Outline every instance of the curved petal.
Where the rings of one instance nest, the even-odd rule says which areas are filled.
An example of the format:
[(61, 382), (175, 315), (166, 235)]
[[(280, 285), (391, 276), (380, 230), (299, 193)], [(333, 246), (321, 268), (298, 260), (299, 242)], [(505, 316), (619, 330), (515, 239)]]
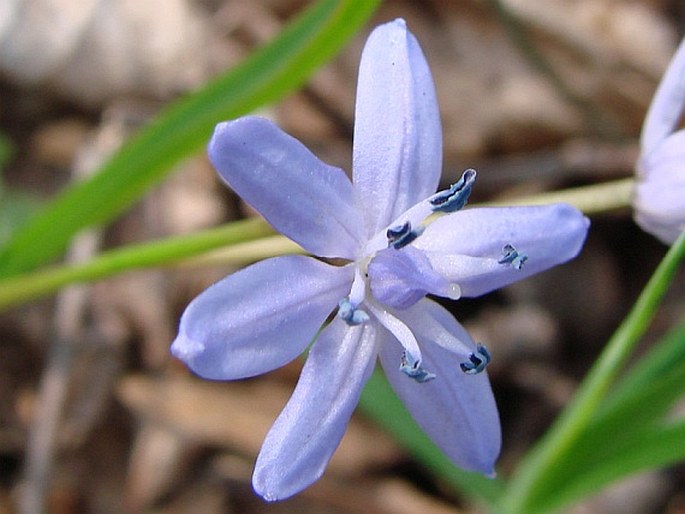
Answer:
[(647, 155), (657, 148), (662, 141), (677, 128), (685, 110), (685, 38), (677, 50), (661, 80), (646, 116), (641, 135), (641, 143), (643, 154)]
[(685, 129), (676, 132), (667, 137), (658, 145), (654, 151), (647, 155), (642, 155), (638, 163), (638, 178), (649, 181), (653, 180), (665, 183), (675, 183), (680, 182), (685, 174)]
[(361, 59), (357, 91), (353, 153), (354, 182), (367, 213), (367, 230), (370, 237), (420, 200), (435, 192), (440, 176), (442, 164), (442, 135), (434, 84), (424, 56), (415, 38), (407, 29), (404, 20), (398, 19), (375, 29), (368, 38)]
[(417, 423), (447, 456), (460, 467), (492, 476), (494, 472), (494, 465), (501, 449), (501, 430), (497, 409), (486, 372), (472, 375), (461, 372), (460, 363), (468, 359), (470, 352), (475, 351), (475, 344), (460, 324), (445, 310), (433, 301), (426, 299), (401, 313), (402, 319), (415, 333), (421, 345), (423, 360), (422, 365), (427, 371), (437, 374), (436, 378), (428, 382), (420, 383), (408, 377), (399, 370), (403, 347), (385, 330), (380, 335), (380, 359), (387, 377), (394, 390), (402, 400)]
[(302, 144), (266, 119), (250, 116), (218, 124), (208, 146), (209, 158), (224, 181), (261, 214), (276, 229), (316, 256), (355, 258), (362, 236), (364, 227), (351, 182), (342, 170), (321, 162)]
[(653, 151), (641, 159), (639, 165), (639, 179), (636, 184), (634, 201), (635, 213), (635, 220), (644, 230), (654, 235), (667, 244), (672, 244), (685, 228), (685, 131), (681, 130), (668, 137)]
[(378, 253), (371, 261), (368, 267), (371, 291), (374, 297), (382, 303), (398, 309), (404, 309), (412, 305), (429, 293), (454, 299), (459, 297), (460, 291), (458, 286), (454, 286), (441, 275), (434, 271), (428, 259), (423, 252), (409, 246), (399, 250), (389, 248)]
[[(576, 256), (582, 247), (589, 227), (589, 220), (578, 210), (566, 203), (540, 206), (470, 209), (440, 218), (428, 226), (423, 235), (414, 242), (415, 246), (425, 251), (433, 269), (461, 288), (462, 296), (472, 297), (481, 295), (567, 261)], [(512, 245), (519, 253), (527, 255), (527, 260), (521, 266), (505, 261), (503, 253), (505, 245)]]
[(304, 351), (339, 300), (348, 293), (354, 271), (351, 266), (335, 267), (305, 256), (282, 256), (262, 261), (228, 276), (205, 290), (189, 304), (182, 316), (178, 335), (171, 347), (172, 354), (182, 360), (196, 373), (204, 378), (228, 380), (258, 375), (286, 364)]
[(351, 327), (337, 317), (323, 332), (312, 348), (292, 397), (268, 433), (257, 460), (253, 477), (253, 486), (256, 492), (269, 501), (284, 499), (297, 493), (321, 477), (327, 464), (341, 440), (364, 385), (374, 368), (377, 352), (375, 322)]

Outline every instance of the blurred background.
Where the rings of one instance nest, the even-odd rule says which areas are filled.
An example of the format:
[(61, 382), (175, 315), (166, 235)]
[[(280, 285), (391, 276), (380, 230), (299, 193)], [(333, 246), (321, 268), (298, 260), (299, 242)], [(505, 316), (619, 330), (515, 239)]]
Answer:
[[(128, 273), (0, 313), (0, 513), (29, 512), (25, 498), (46, 498), (49, 513), (418, 513), (478, 512), (462, 496), (442, 483), (361, 414), (355, 415), (340, 448), (323, 478), (296, 498), (270, 505), (253, 495), (250, 484), (252, 465), (264, 435), (294, 387), (301, 364), (299, 360), (270, 375), (238, 383), (214, 383), (198, 380), (168, 354), (181, 311), (197, 292), (234, 269), (218, 257), (211, 265)], [(388, 0), (339, 57), (316, 73), (303, 89), (263, 112), (327, 162), (350, 170), (356, 74), (362, 44), (373, 25), (403, 16), (421, 44), (435, 78), (444, 130), (444, 185), (455, 181), (466, 167), (480, 172), (471, 202), (505, 199), (632, 176), (639, 149), (637, 140), (644, 115), (662, 73), (685, 30), (685, 4), (679, 0)], [(276, 35), (308, 2), (291, 0), (0, 0), (0, 155), (5, 156), (0, 181), (0, 245), (18, 223), (67, 184), (87, 176), (168, 102), (198, 87)], [(478, 341), (484, 342), (495, 356), (489, 370), (503, 421), (504, 449), (499, 465), (504, 476), (553, 420), (629, 308), (666, 249), (636, 227), (627, 209), (593, 217), (589, 239), (580, 257), (565, 265), (477, 300), (461, 300), (448, 306)], [(254, 214), (219, 182), (203, 154), (188, 160), (116, 223), (81, 239), (71, 252), (86, 257), (106, 248), (194, 231)], [(685, 467), (638, 475), (571, 509), (572, 513), (685, 513)], [(681, 272), (644, 344), (665, 332), (685, 309), (685, 282)], [(51, 404), (60, 407), (46, 419), (40, 404)]]

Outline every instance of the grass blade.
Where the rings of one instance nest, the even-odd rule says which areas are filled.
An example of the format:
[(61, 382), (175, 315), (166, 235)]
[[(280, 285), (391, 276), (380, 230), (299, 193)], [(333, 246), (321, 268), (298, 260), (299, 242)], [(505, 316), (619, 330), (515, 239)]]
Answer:
[(143, 195), (150, 187), (157, 183), (182, 159), (197, 151), (205, 144), (217, 122), (245, 114), (258, 107), (275, 101), (300, 85), (321, 65), (333, 56), (366, 21), (376, 8), (379, 0), (360, 2), (353, 0), (320, 0), (291, 23), (276, 39), (253, 54), (242, 63), (197, 92), (171, 105), (109, 160), (98, 173), (88, 180), (68, 188), (15, 233), (0, 253), (0, 275), (7, 276), (32, 269), (57, 257), (74, 234), (85, 227), (110, 221)]

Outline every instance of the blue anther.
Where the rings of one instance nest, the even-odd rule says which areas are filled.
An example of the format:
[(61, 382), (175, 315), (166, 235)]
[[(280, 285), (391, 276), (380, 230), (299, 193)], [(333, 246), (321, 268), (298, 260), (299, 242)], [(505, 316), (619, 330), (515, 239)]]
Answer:
[(362, 324), (366, 322), (370, 319), (368, 314), (362, 310), (356, 308), (352, 302), (348, 298), (344, 298), (339, 301), (338, 316), (348, 323), (348, 325), (354, 326)]
[(476, 353), (470, 353), (467, 361), (460, 363), (460, 366), (463, 372), (470, 375), (481, 373), (491, 361), (491, 356), (485, 346), (479, 343), (476, 345)]
[(527, 261), (528, 257), (525, 253), (518, 252), (512, 244), (506, 244), (502, 250), (502, 254), (498, 262), (501, 264), (510, 263), (515, 269), (520, 270), (525, 262)]
[(391, 246), (396, 249), (400, 249), (406, 246), (416, 239), (420, 235), (424, 232), (424, 228), (420, 226), (417, 230), (412, 230), (411, 223), (407, 221), (402, 225), (395, 226), (387, 229), (386, 234), (388, 241), (388, 246)]
[(419, 383), (424, 383), (436, 378), (436, 375), (426, 370), (420, 366), (420, 362), (414, 360), (411, 356), (404, 352), (401, 359), (399, 370)]
[(458, 182), (454, 184), (448, 189), (437, 193), (428, 199), (433, 211), (436, 212), (450, 213), (458, 211), (466, 205), (476, 178), (476, 171), (473, 169), (466, 169)]

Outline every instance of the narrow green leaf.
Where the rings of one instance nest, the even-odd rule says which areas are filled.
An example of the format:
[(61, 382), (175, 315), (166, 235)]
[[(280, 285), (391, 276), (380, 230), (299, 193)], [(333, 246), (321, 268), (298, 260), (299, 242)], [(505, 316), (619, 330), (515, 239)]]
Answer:
[(603, 410), (589, 426), (582, 439), (582, 444), (589, 448), (589, 452), (593, 452), (595, 448), (607, 445), (616, 440), (659, 423), (673, 405), (676, 400), (680, 398), (685, 390), (685, 361), (679, 361), (676, 366), (664, 373), (641, 389), (631, 389), (629, 394), (622, 394), (620, 401), (612, 402), (609, 407)]
[(598, 448), (607, 446), (619, 439), (630, 436), (632, 432), (640, 431), (660, 423), (676, 401), (680, 398), (685, 390), (685, 323), (671, 332), (640, 360), (617, 385), (608, 397), (581, 439), (580, 443), (586, 448), (588, 453), (596, 453)]
[(335, 55), (349, 38), (366, 22), (381, 0), (319, 0), (293, 22), (273, 41), (253, 54), (241, 64), (197, 92), (173, 104), (110, 159), (96, 175), (86, 181), (70, 187), (16, 233), (0, 253), (0, 274), (5, 276), (32, 269), (58, 256), (75, 233), (85, 227), (110, 221), (143, 195), (151, 186), (159, 182), (179, 161), (200, 149), (207, 141), (215, 124), (220, 121), (237, 117), (280, 98), (300, 85), (321, 65)]
[[(682, 326), (672, 331), (637, 363), (613, 390), (579, 440), (570, 459), (582, 461), (581, 455), (597, 456), (602, 448), (607, 448), (625, 438), (631, 437), (632, 433), (641, 431), (663, 422), (664, 417), (675, 402), (685, 391), (685, 323)], [(570, 473), (569, 461), (563, 468), (563, 475)]]
[(25, 192), (20, 190), (3, 188), (0, 182), (0, 247), (9, 240), (13, 232), (24, 223), (37, 211), (40, 206), (39, 200)]
[(660, 264), (630, 312), (613, 336), (580, 387), (573, 400), (538, 445), (527, 455), (510, 484), (506, 506), (509, 513), (531, 514), (533, 506), (545, 502), (545, 496), (558, 493), (548, 487), (548, 480), (552, 475), (551, 470), (564, 464), (569, 455), (573, 453), (588, 426), (592, 421), (621, 369), (647, 328), (685, 254), (685, 232), (673, 245)]
[(632, 404), (635, 396), (655, 385), (655, 382), (662, 380), (664, 376), (685, 363), (685, 322), (683, 324), (670, 332), (645, 355), (640, 360), (620, 382), (610, 397), (605, 408), (610, 409), (621, 404)]
[(497, 479), (489, 479), (479, 474), (465, 471), (458, 468), (442, 453), (417, 425), (402, 403), (397, 397), (382, 373), (377, 370), (366, 385), (360, 400), (360, 406), (363, 412), (390, 434), (424, 465), (452, 487), (474, 500), (486, 503), (494, 511), (503, 490), (503, 483)]
[(615, 481), (641, 471), (662, 468), (683, 461), (685, 457), (685, 421), (680, 421), (663, 426), (631, 432), (630, 437), (621, 438), (619, 443), (613, 444), (610, 449), (603, 451), (593, 459), (591, 465), (568, 476), (566, 480), (557, 482), (556, 487), (549, 483), (548, 494), (540, 496), (530, 506), (530, 512), (546, 512), (557, 509), (574, 501), (588, 496)]
[[(635, 406), (625, 403), (620, 404), (621, 408), (613, 409), (608, 416), (603, 416), (589, 426), (574, 446), (572, 451), (567, 453), (558, 465), (549, 469), (544, 482), (540, 487), (537, 498), (530, 507), (530, 512), (537, 512), (539, 506), (543, 512), (551, 507), (558, 508), (600, 489), (613, 480), (618, 479), (642, 468), (627, 467), (623, 472), (620, 464), (632, 451), (642, 452), (642, 446), (663, 423), (664, 411), (673, 404), (672, 389), (682, 390), (685, 379), (685, 363), (680, 368), (669, 374), (655, 386), (644, 392), (635, 396)], [(609, 468), (613, 471), (602, 480), (586, 481), (587, 476), (594, 473), (599, 468)], [(664, 394), (672, 400), (667, 402), (663, 399)], [(578, 481), (582, 482), (582, 486), (573, 485)]]
[[(611, 477), (620, 479), (619, 469), (610, 466), (618, 454), (624, 460), (624, 452), (633, 452), (633, 446), (638, 446), (653, 431), (663, 424), (665, 416), (685, 390), (685, 324), (673, 331), (644, 356), (619, 384), (570, 452), (565, 457), (563, 463), (549, 470), (545, 482), (545, 488), (540, 493), (546, 508), (553, 504), (557, 507), (579, 498), (581, 494), (586, 494), (606, 485), (605, 481), (583, 481), (582, 486), (567, 488), (581, 477), (585, 477), (599, 467), (611, 467)], [(634, 472), (629, 467), (625, 473)]]

